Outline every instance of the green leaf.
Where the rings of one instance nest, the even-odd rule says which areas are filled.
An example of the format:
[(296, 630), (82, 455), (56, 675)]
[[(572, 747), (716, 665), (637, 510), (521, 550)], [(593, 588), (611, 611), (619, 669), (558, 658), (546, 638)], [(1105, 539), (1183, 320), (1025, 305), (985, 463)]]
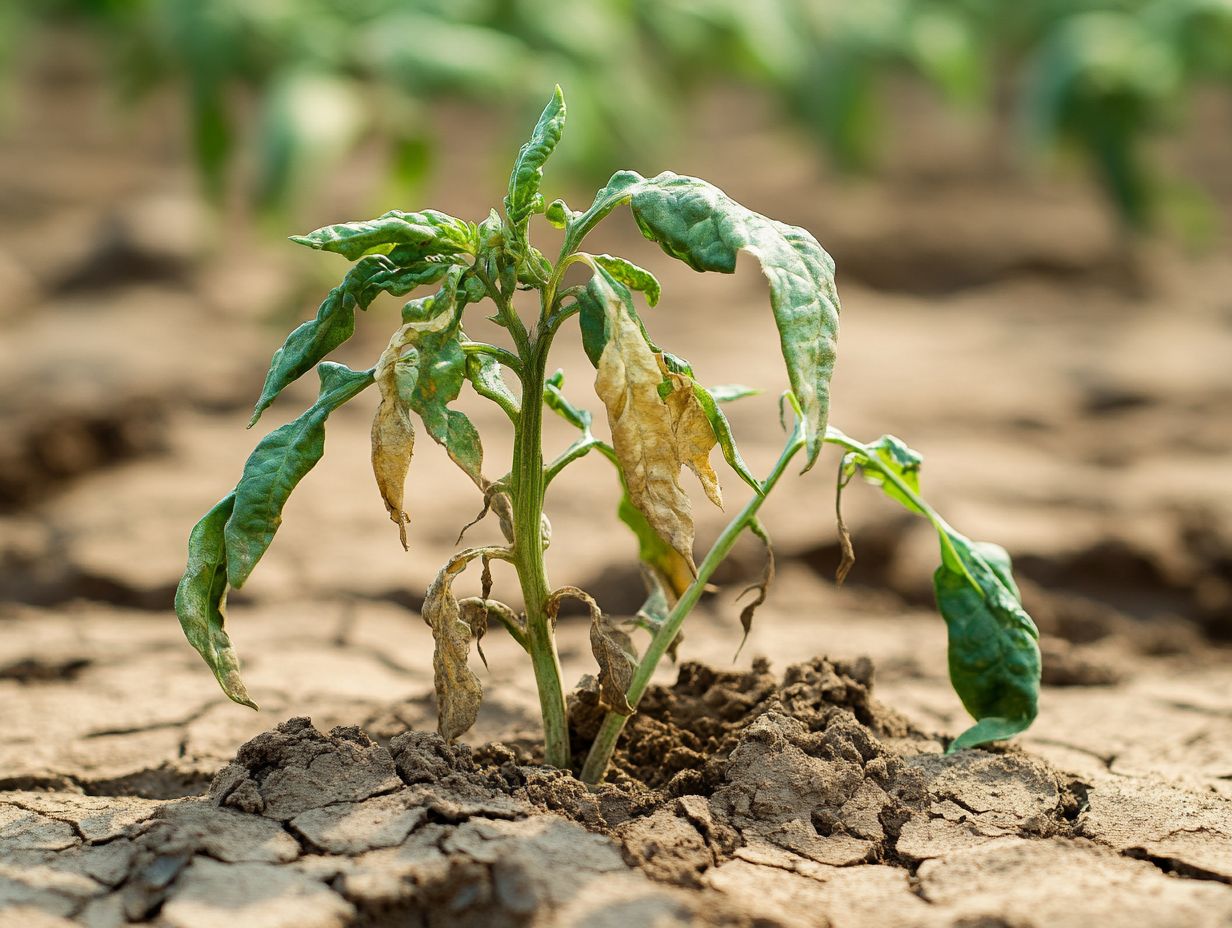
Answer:
[(403, 317), (409, 323), (449, 314), (451, 322), (437, 331), (420, 331), (408, 334), (408, 343), (415, 348), (416, 362), (414, 380), (407, 379), (405, 401), (420, 417), (429, 435), (446, 450), (452, 460), (482, 489), (482, 445), (477, 431), (465, 413), (447, 408), (457, 398), (467, 374), (467, 357), (461, 345), (460, 316), (465, 297), (458, 292), (459, 275), (455, 272), (435, 296), (407, 303)]
[[(1036, 716), (1041, 669), (1037, 628), (1023, 608), (1007, 552), (993, 543), (974, 542), (957, 532), (919, 496), (921, 456), (891, 435), (865, 445), (831, 428), (826, 439), (848, 449), (840, 471), (839, 492), (858, 467), (867, 479), (910, 510), (927, 517), (937, 531), (941, 547), (941, 565), (934, 575), (934, 591), (938, 608), (947, 623), (950, 678), (956, 693), (977, 723), (951, 743), (948, 752), (1007, 738), (1028, 728)], [(840, 516), (840, 533), (845, 533)]]
[(743, 459), (736, 444), (728, 419), (719, 406), (716, 397), (704, 387), (694, 381), (693, 391), (711, 427), (723, 455), (729, 466), (761, 497), (764, 493), (760, 481), (754, 476)]
[(373, 370), (358, 372), (340, 364), (325, 362), (318, 367), (320, 389), (317, 401), (302, 416), (268, 434), (256, 447), (246, 462), (242, 476), (234, 492), (234, 510), (227, 522), (225, 532), (228, 578), (232, 587), (240, 588), (270, 545), (282, 519), (282, 509), (297, 484), (318, 461), (324, 452), (325, 423), (330, 413), (375, 382)]
[(510, 178), (508, 192), (505, 202), (505, 212), (514, 228), (524, 226), (529, 216), (544, 209), (543, 198), (539, 191), (543, 166), (561, 138), (566, 118), (566, 108), (561, 88), (556, 86), (553, 98), (544, 109), (528, 141), (522, 146), (516, 159)]
[(661, 288), (659, 281), (648, 271), (622, 258), (606, 254), (593, 256), (595, 263), (604, 268), (615, 279), (622, 283), (631, 290), (636, 290), (644, 293), (648, 305), (654, 307), (660, 298)]
[(563, 370), (558, 370), (546, 379), (544, 390), (544, 403), (554, 412), (583, 432), (589, 432), (592, 421), (592, 415), (589, 411), (578, 408), (565, 398), (562, 391), (564, 380), (564, 374)]
[(178, 585), (175, 597), (175, 608), (186, 638), (208, 664), (226, 695), (235, 702), (257, 710), (256, 705), (250, 698), (240, 676), (238, 659), (225, 628), (227, 581), (227, 557), (223, 529), (233, 510), (236, 496), (233, 492), (210, 510), (194, 527), (189, 538), (187, 567)]
[(343, 223), (324, 227), (302, 236), (292, 236), (290, 240), (317, 250), (340, 254), (351, 261), (367, 255), (397, 253), (391, 257), (402, 266), (433, 256), (457, 255), (472, 252), (475, 247), (475, 230), (468, 223), (444, 213), (431, 209), (418, 212), (389, 211), (376, 219)]
[(769, 219), (741, 205), (704, 180), (666, 172), (650, 179), (628, 171), (615, 174), (590, 208), (576, 223), (577, 234), (583, 234), (620, 203), (629, 203), (641, 232), (671, 255), (699, 271), (734, 272), (738, 253), (743, 250), (757, 258), (769, 283), (771, 303), (792, 390), (804, 410), (807, 432), (808, 470), (815, 462), (821, 447), (828, 417), (830, 379), (834, 368), (840, 304), (835, 286), (833, 260), (806, 230)]
[[(885, 435), (865, 446), (867, 453), (851, 452), (845, 458), (845, 467), (860, 466), (865, 480), (873, 485), (882, 487), (885, 493), (913, 512), (926, 515), (925, 511), (893, 481), (888, 481), (884, 475), (887, 471), (893, 474), (914, 494), (918, 495), (920, 491), (920, 470), (923, 460), (922, 456), (893, 435)], [(869, 467), (869, 458), (872, 454), (876, 456), (879, 467)]]
[(1001, 574), (1009, 575), (1009, 557), (1003, 557), (996, 568), (984, 555), (988, 548), (951, 531), (950, 539), (965, 566), (965, 573), (956, 572), (943, 563), (934, 574), (935, 598), (949, 630), (948, 658), (951, 681), (965, 708), (978, 722), (953, 740), (946, 753), (1010, 737), (1028, 728), (1037, 714), (1041, 667), (1037, 628), (1024, 610), (1013, 586), (1007, 585)]
[(600, 265), (586, 286), (577, 296), (579, 308), (579, 325), (584, 349), (592, 364), (597, 368), (604, 349), (611, 337), (611, 318), (606, 305), (614, 292), (625, 310), (638, 326), (644, 339), (652, 352), (661, 353), (661, 349), (654, 343), (634, 307), (630, 290), (606, 269)]
[(284, 388), (314, 367), (355, 332), (355, 309), (365, 309), (379, 293), (384, 292), (400, 296), (431, 279), (438, 279), (441, 273), (435, 265), (415, 268), (400, 268), (386, 256), (370, 255), (359, 260), (348, 272), (341, 283), (330, 292), (319, 308), (315, 318), (298, 326), (273, 356), (262, 392), (249, 423), (250, 428)]
[(504, 378), (501, 363), (489, 354), (479, 353), (467, 356), (467, 376), (479, 394), (491, 399), (506, 409), (516, 412), (520, 405), (517, 397), (510, 389)]

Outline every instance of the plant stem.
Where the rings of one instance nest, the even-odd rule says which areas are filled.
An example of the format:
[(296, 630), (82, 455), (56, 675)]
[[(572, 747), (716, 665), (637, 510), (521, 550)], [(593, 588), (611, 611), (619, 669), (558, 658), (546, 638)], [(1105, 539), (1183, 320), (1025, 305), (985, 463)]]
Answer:
[[(804, 422), (798, 418), (794, 429), (774, 468), (762, 484), (763, 495), (755, 495), (726, 526), (699, 566), (697, 576), (685, 591), (654, 634), (635, 670), (627, 695), (628, 702), (635, 710), (658, 664), (678, 634), (685, 618), (698, 602), (711, 575), (728, 554), (741, 533), (755, 520), (758, 511), (794, 456), (805, 444)], [(581, 777), (585, 783), (598, 784), (605, 774), (618, 740), (629, 717), (609, 711), (587, 756)]]
[(542, 450), (542, 400), (550, 335), (542, 334), (534, 340), (532, 351), (522, 354), (522, 403), (516, 430), (510, 484), (514, 510), (514, 562), (522, 588), (527, 622), (526, 635), (540, 699), (545, 741), (545, 763), (561, 769), (569, 769), (571, 763), (566, 706), (554, 633), (547, 616), (546, 607), (550, 590), (543, 560), (542, 516), (545, 484)]

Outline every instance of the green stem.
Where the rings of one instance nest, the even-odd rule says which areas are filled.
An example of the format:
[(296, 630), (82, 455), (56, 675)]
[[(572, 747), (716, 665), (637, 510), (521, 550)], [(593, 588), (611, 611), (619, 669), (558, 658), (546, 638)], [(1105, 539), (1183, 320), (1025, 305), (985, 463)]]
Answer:
[(526, 615), (526, 641), (531, 657), (540, 699), (545, 741), (545, 763), (561, 769), (569, 769), (571, 763), (566, 706), (554, 633), (547, 615), (547, 606), (550, 590), (543, 559), (544, 543), (541, 530), (545, 482), (542, 451), (542, 419), (546, 358), (551, 339), (546, 335), (538, 338), (532, 351), (523, 355), (523, 399), (516, 431), (510, 485), (514, 511), (514, 561), (522, 589)]
[[(797, 419), (797, 423), (773, 470), (762, 484), (763, 495), (755, 495), (727, 525), (705, 557), (694, 580), (682, 595), (654, 634), (635, 671), (627, 695), (628, 702), (635, 710), (657, 666), (677, 636), (684, 620), (698, 602), (711, 576), (729, 553), (741, 533), (756, 520), (757, 512), (793, 458), (806, 443), (803, 419)], [(609, 712), (588, 754), (582, 773), (582, 781), (592, 784), (600, 782), (605, 774), (618, 740), (629, 717)]]

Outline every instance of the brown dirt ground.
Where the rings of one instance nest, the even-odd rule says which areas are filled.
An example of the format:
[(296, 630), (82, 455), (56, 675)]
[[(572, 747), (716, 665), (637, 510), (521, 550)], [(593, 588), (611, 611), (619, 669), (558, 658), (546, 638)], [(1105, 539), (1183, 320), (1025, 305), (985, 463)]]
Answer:
[[(224, 245), (194, 199), (173, 110), (127, 122), (97, 103), (92, 70), (63, 64), (45, 74), (0, 150), (0, 616), (0, 926), (113, 926), (601, 925), (894, 926), (1232, 925), (1232, 417), (1232, 262), (1225, 243), (1197, 257), (1160, 244), (1126, 245), (1082, 185), (1019, 180), (971, 167), (971, 130), (910, 103), (904, 137), (881, 185), (839, 185), (739, 94), (717, 98), (671, 167), (711, 178), (749, 205), (812, 229), (837, 257), (845, 316), (833, 422), (858, 437), (894, 431), (925, 453), (925, 491), (962, 531), (1007, 545), (1044, 638), (1045, 684), (1038, 722), (1009, 746), (943, 757), (940, 740), (966, 725), (944, 673), (944, 627), (928, 603), (936, 541), (869, 491), (847, 493), (859, 561), (845, 589), (833, 587), (832, 458), (805, 478), (791, 477), (764, 511), (780, 552), (779, 579), (738, 661), (735, 593), (761, 569), (757, 547), (741, 548), (687, 628), (680, 668), (665, 667), (622, 749), (612, 783), (595, 792), (534, 763), (536, 701), (519, 650), (496, 631), (486, 641), (485, 705), (467, 748), (435, 737), (429, 637), (413, 610), (478, 500), (435, 447), (418, 450), (410, 487), (413, 551), (403, 554), (370, 482), (363, 401), (331, 419), (328, 456), (295, 494), (279, 537), (250, 585), (232, 600), (232, 629), (260, 715), (228, 704), (182, 637), (169, 607), (189, 526), (234, 480), (255, 437), (242, 428), (272, 347), (327, 286), (320, 264), (251, 234)], [(668, 266), (623, 219), (594, 246), (642, 259), (662, 276), (665, 300), (645, 317), (659, 342), (689, 357), (705, 381), (761, 384), (771, 393), (730, 408), (746, 458), (764, 471), (781, 441), (771, 396), (783, 377), (756, 269), (725, 279)], [(587, 588), (613, 614), (637, 608), (640, 585), (603, 461), (584, 461), (553, 486), (551, 576)], [(423, 202), (476, 217), (499, 184), (483, 151), (496, 132), (451, 109), (444, 138), (469, 139)], [(370, 210), (351, 177), (306, 209), (305, 226)], [(562, 618), (560, 646), (569, 683), (593, 670), (584, 623)], [(364, 362), (384, 345), (390, 306), (372, 310), (345, 357)], [(1183, 165), (1227, 165), (1232, 136), (1218, 123)], [(490, 461), (508, 457), (501, 417), (473, 401), (466, 406), (487, 434)], [(581, 348), (562, 338), (560, 363), (578, 400), (590, 382)], [(699, 507), (699, 536), (714, 534), (722, 517)], [(497, 573), (497, 592), (516, 604), (510, 576)], [(586, 739), (585, 696), (578, 701), (577, 738)], [(302, 391), (272, 412), (293, 416)]]

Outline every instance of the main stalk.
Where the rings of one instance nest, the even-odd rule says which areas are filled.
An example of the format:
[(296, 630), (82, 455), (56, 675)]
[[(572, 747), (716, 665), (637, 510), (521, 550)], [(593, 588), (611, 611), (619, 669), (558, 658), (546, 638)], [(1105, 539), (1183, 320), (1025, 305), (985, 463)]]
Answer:
[(545, 540), (543, 536), (542, 521), (545, 483), (542, 449), (542, 401), (550, 333), (537, 331), (530, 340), (530, 349), (522, 358), (522, 400), (514, 446), (511, 489), (514, 511), (514, 562), (522, 588), (527, 624), (527, 640), (540, 699), (545, 741), (545, 763), (567, 771), (571, 763), (566, 704), (561, 681), (561, 671), (554, 633), (547, 616), (547, 606), (550, 590), (544, 563)]

